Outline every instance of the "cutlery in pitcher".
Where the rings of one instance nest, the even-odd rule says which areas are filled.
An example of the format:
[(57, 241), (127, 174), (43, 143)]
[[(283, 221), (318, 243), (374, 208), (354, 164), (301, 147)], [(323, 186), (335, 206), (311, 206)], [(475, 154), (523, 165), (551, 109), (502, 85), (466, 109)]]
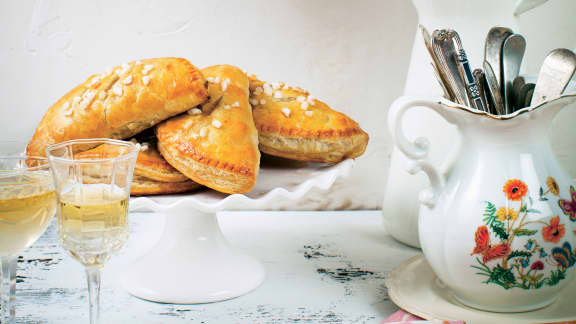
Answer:
[(493, 110), (487, 98), (486, 88), (488, 85), (487, 86), (485, 75), (483, 70), (481, 69), (475, 69), (472, 74), (473, 74), (476, 83), (478, 87), (480, 97), (485, 111), (489, 113), (493, 113)]
[(452, 36), (456, 46), (458, 66), (460, 74), (460, 77), (464, 83), (466, 87), (466, 91), (468, 96), (468, 101), (470, 102), (470, 106), (479, 110), (485, 111), (484, 105), (481, 99), (477, 83), (472, 73), (468, 59), (461, 40), (458, 33), (455, 31), (451, 30)]
[(514, 80), (512, 84), (512, 94), (514, 105), (514, 109), (524, 108), (522, 107), (524, 103), (523, 99), (520, 95), (520, 91), (522, 87), (526, 84), (526, 80), (523, 76), (519, 76), (514, 79)]
[(576, 55), (571, 51), (567, 49), (555, 49), (546, 57), (543, 63), (538, 76), (532, 100), (530, 106), (535, 106), (551, 98), (561, 95), (567, 86), (575, 71), (576, 67)]
[(528, 84), (531, 86), (526, 90), (526, 94), (524, 96), (524, 107), (528, 107), (531, 106), (531, 102), (534, 94), (535, 88), (535, 84)]
[(514, 34), (506, 38), (503, 44), (502, 53), (502, 74), (501, 87), (503, 91), (503, 101), (505, 108), (506, 114), (509, 114), (515, 111), (513, 92), (513, 82), (519, 74), (526, 47), (526, 42), (523, 36), (519, 34)]
[(448, 86), (453, 90), (454, 98), (457, 103), (467, 106), (471, 106), (466, 93), (466, 87), (460, 76), (460, 73), (458, 69), (457, 52), (453, 38), (453, 33), (449, 30), (434, 30), (432, 37), (432, 46), (434, 54), (438, 59), (439, 67), (439, 71), (445, 74), (448, 82)]
[(452, 95), (450, 95), (450, 92), (446, 86), (447, 82), (446, 84), (441, 78), (440, 73), (436, 66), (432, 62), (431, 64), (434, 75), (443, 91), (444, 95), (445, 98), (449, 100), (454, 101), (454, 99)]
[(493, 70), (496, 84), (500, 87), (502, 86), (501, 72), (502, 58), (502, 50), (505, 39), (514, 33), (511, 29), (503, 27), (494, 27), (490, 29), (490, 30), (485, 41), (484, 52), (484, 61), (489, 63)]
[(519, 109), (530, 106), (530, 104), (535, 87), (535, 83), (526, 83), (520, 88), (517, 99), (519, 106), (517, 109)]
[(484, 69), (485, 76), (488, 86), (486, 89), (494, 105), (494, 108), (496, 112), (496, 115), (505, 115), (505, 110), (502, 97), (501, 92), (500, 86), (498, 85), (497, 78), (494, 71), (492, 67), (488, 61), (484, 61), (483, 65)]
[(446, 77), (441, 68), (437, 58), (432, 48), (432, 44), (431, 37), (427, 29), (423, 26), (419, 25), (420, 30), (427, 50), (432, 60), (431, 64), (433, 68), (433, 71), (441, 87), (444, 92), (445, 97), (453, 102), (455, 100), (452, 89), (450, 87)]

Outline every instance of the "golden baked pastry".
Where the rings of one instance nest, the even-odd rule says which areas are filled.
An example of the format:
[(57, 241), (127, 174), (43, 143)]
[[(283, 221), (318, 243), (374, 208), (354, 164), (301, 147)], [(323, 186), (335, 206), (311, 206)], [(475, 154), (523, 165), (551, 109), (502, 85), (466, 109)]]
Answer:
[[(131, 195), (149, 195), (179, 193), (194, 190), (202, 186), (192, 181), (168, 164), (158, 151), (154, 142), (154, 138), (143, 138), (140, 134), (138, 135), (139, 141), (132, 137), (131, 141), (142, 144), (140, 150), (134, 169), (134, 175), (131, 187)], [(76, 159), (97, 159), (112, 158), (121, 153), (116, 150), (109, 150), (110, 146), (101, 145), (92, 149), (74, 154)], [(99, 170), (92, 170), (84, 168), (85, 175), (91, 178), (97, 183)]]
[(116, 67), (105, 73), (91, 76), (88, 80), (70, 91), (56, 102), (45, 114), (27, 148), (27, 154), (35, 156), (45, 156), (45, 148), (49, 145), (67, 140), (83, 138), (103, 138), (126, 139), (170, 117), (183, 112), (204, 102), (208, 97), (203, 76), (190, 62), (182, 58), (158, 58), (131, 62)]
[(255, 76), (250, 76), (250, 102), (253, 108), (254, 121), (259, 135), (259, 147), (262, 152), (272, 155), (295, 160), (334, 163), (347, 158), (356, 158), (364, 153), (369, 139), (368, 134), (363, 131), (356, 122), (344, 114), (333, 110), (324, 103), (311, 97), (308, 92), (299, 88), (287, 86), (283, 83), (275, 84), (269, 84), (257, 79)]
[(208, 82), (209, 101), (200, 108), (191, 109), (185, 114), (171, 118), (155, 127), (158, 140), (158, 148), (164, 158), (173, 166), (189, 178), (201, 184), (225, 193), (247, 193), (255, 184), (259, 169), (260, 153), (258, 149), (258, 135), (255, 127), (249, 102), (248, 78), (242, 70), (229, 65), (219, 65), (206, 68), (201, 71)]
[(177, 193), (181, 193), (190, 191), (195, 190), (203, 186), (191, 180), (187, 180), (180, 182), (161, 182), (144, 177), (134, 175), (133, 182), (132, 182), (130, 194), (135, 196), (146, 195), (172, 194)]
[[(148, 129), (129, 140), (135, 143), (139, 143), (141, 147), (134, 170), (134, 175), (160, 182), (183, 182), (189, 179), (184, 175), (169, 164), (161, 155), (157, 148), (157, 140), (153, 129)], [(89, 152), (97, 150), (99, 148), (96, 148), (89, 151)]]

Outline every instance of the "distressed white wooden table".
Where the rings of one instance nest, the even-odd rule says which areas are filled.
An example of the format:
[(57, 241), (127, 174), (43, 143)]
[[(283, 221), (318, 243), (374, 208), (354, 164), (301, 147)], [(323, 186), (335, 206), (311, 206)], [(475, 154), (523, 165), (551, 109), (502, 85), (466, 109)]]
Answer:
[[(381, 213), (377, 211), (321, 212), (260, 212), (226, 212), (219, 215), (223, 232), (234, 245), (259, 258), (267, 268), (267, 277), (263, 285), (245, 296), (219, 303), (196, 305), (180, 305), (152, 303), (131, 296), (122, 289), (119, 281), (124, 267), (151, 247), (159, 237), (163, 221), (162, 216), (154, 213), (131, 213), (131, 238), (125, 248), (106, 265), (103, 274), (102, 309), (102, 323), (329, 323), (378, 323), (398, 309), (389, 299), (383, 280), (387, 273), (403, 260), (417, 254), (418, 250), (401, 245), (392, 239), (381, 225)], [(17, 323), (88, 323), (88, 305), (86, 285), (83, 268), (58, 246), (56, 227), (55, 222), (35, 245), (22, 253), (24, 258), (20, 259), (17, 289)], [(171, 268), (166, 266), (165, 276), (170, 276)]]

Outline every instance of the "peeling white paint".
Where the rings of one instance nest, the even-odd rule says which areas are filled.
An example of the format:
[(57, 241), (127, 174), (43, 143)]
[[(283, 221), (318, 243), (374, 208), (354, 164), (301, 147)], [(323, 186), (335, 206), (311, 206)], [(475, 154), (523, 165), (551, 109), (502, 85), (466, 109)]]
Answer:
[[(102, 323), (204, 323), (208, 324), (235, 323), (378, 323), (398, 309), (389, 299), (383, 281), (384, 276), (403, 260), (416, 254), (416, 250), (401, 245), (388, 236), (380, 226), (380, 212), (299, 213), (289, 212), (228, 212), (220, 214), (219, 218), (224, 234), (233, 245), (260, 259), (266, 267), (267, 277), (263, 285), (248, 295), (224, 302), (201, 305), (175, 305), (151, 303), (128, 295), (121, 287), (119, 278), (125, 265), (130, 263), (152, 246), (161, 233), (163, 220), (159, 214), (139, 213), (131, 214), (131, 236), (127, 246), (104, 267), (102, 299)], [(58, 246), (55, 222), (35, 245), (22, 253), (26, 258), (18, 264), (20, 281), (17, 285), (17, 317), (19, 323), (53, 323), (74, 324), (88, 322), (88, 300), (83, 268)], [(329, 274), (337, 269), (344, 269), (355, 273), (337, 280)], [(170, 268), (167, 264), (165, 275), (170, 275)]]

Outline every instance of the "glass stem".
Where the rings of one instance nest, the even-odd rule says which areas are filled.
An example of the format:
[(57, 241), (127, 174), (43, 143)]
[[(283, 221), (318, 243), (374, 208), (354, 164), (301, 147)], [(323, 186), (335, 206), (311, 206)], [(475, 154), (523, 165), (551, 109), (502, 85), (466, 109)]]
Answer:
[(1, 278), (0, 285), (0, 324), (11, 324), (15, 323), (15, 305), (14, 305), (16, 285), (16, 278), (17, 258), (14, 256), (1, 256), (0, 261), (1, 266), (0, 269)]
[(86, 268), (86, 272), (88, 287), (89, 294), (90, 312), (90, 324), (98, 324), (100, 317), (100, 299), (101, 277), (101, 270), (99, 266), (91, 266)]

